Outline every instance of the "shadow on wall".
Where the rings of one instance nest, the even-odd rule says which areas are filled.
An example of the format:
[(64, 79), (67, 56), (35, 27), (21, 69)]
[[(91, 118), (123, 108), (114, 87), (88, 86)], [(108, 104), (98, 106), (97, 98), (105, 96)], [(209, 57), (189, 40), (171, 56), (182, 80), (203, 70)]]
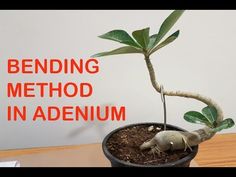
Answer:
[[(95, 118), (93, 122), (87, 124), (79, 127), (77, 128), (72, 129), (67, 135), (67, 138), (75, 138), (84, 132), (89, 131), (89, 129), (94, 129), (94, 130), (101, 139), (106, 135), (105, 129), (105, 126), (109, 125), (107, 121), (103, 122), (99, 121)], [(114, 104), (112, 103), (107, 103), (100, 105), (102, 111), (101, 112), (101, 116), (104, 116), (105, 112), (104, 111), (106, 106), (114, 106)], [(86, 106), (82, 106), (84, 110), (85, 107)]]

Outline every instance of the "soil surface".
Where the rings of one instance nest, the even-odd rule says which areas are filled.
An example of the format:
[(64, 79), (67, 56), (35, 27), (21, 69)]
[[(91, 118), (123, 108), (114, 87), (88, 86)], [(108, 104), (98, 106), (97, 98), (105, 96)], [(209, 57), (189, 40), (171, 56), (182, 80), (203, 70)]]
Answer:
[(151, 131), (147, 129), (151, 126), (149, 125), (136, 125), (138, 126), (129, 127), (125, 129), (123, 129), (117, 132), (110, 137), (107, 142), (107, 145), (109, 152), (117, 158), (124, 161), (136, 164), (149, 165), (157, 165), (175, 161), (180, 159), (186, 156), (191, 152), (188, 151), (184, 152), (183, 150), (173, 151), (168, 151), (164, 153), (163, 154), (162, 152), (160, 157), (156, 154), (150, 153), (150, 150), (146, 150), (140, 151), (139, 147), (142, 143), (154, 137), (163, 127), (158, 127), (154, 125), (152, 126), (154, 127), (152, 131)]

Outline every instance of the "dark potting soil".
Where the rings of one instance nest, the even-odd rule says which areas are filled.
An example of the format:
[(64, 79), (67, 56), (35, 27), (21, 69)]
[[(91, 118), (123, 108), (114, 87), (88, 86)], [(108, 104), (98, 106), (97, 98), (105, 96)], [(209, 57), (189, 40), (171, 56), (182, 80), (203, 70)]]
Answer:
[(160, 130), (156, 129), (158, 128), (162, 128), (161, 129), (164, 127), (158, 127), (154, 125), (153, 124), (154, 128), (152, 131), (148, 131), (148, 127), (150, 127), (150, 125), (136, 125), (138, 126), (129, 127), (121, 130), (115, 133), (108, 139), (107, 144), (107, 145), (109, 152), (117, 158), (124, 161), (136, 164), (149, 165), (156, 165), (176, 161), (186, 156), (191, 152), (187, 151), (185, 152), (182, 150), (170, 151), (164, 152), (166, 153), (161, 153), (161, 155), (150, 153), (150, 150), (146, 150), (140, 151), (139, 147), (142, 143), (149, 140), (155, 136)]

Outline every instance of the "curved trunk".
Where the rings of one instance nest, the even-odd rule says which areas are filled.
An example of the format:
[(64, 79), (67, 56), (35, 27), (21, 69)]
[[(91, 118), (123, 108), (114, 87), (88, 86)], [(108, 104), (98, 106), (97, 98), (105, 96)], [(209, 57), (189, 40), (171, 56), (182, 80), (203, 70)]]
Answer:
[[(170, 131), (163, 131), (159, 133), (151, 140), (142, 144), (139, 148), (144, 149), (150, 148), (155, 145), (157, 145), (158, 149), (161, 151), (163, 151), (171, 149), (175, 150), (176, 149), (186, 149), (186, 147), (189, 147), (197, 145), (204, 141), (209, 139), (214, 136), (215, 132), (211, 129), (209, 127), (205, 127), (203, 128), (192, 132)], [(197, 93), (186, 92), (182, 91), (164, 91), (164, 95), (169, 96), (176, 96), (195, 99), (204, 103), (207, 105), (215, 107), (217, 111), (217, 118), (216, 122), (218, 123), (222, 121), (223, 119), (223, 112), (216, 102), (209, 98), (201, 95)], [(159, 84), (157, 83), (154, 70), (151, 62), (149, 57), (145, 57), (146, 64), (149, 72), (150, 78), (152, 85), (157, 92), (161, 93), (161, 88)]]

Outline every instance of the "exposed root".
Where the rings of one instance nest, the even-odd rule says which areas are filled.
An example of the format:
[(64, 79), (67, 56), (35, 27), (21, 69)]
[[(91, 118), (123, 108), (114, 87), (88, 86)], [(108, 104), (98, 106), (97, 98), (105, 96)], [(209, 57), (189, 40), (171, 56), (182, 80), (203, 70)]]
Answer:
[(188, 143), (184, 136), (183, 135), (182, 141), (183, 139), (183, 144), (185, 145), (184, 150), (185, 151), (186, 151), (188, 147), (192, 152), (192, 149), (190, 145)]
[(149, 153), (154, 155), (155, 158), (155, 154), (158, 154), (159, 157), (162, 155), (160, 154), (165, 152), (161, 151), (157, 145), (154, 146), (150, 148), (152, 149), (149, 151)]
[(140, 147), (141, 150), (147, 149), (151, 149), (151, 151), (155, 151), (158, 155), (159, 154), (168, 150), (179, 150), (183, 149), (185, 151), (189, 148), (192, 152), (192, 147), (197, 145), (206, 140), (211, 138), (214, 134), (214, 132), (209, 128), (205, 128), (197, 130), (192, 132), (174, 131), (170, 130), (157, 133), (154, 138), (153, 138), (149, 141), (143, 143)]

